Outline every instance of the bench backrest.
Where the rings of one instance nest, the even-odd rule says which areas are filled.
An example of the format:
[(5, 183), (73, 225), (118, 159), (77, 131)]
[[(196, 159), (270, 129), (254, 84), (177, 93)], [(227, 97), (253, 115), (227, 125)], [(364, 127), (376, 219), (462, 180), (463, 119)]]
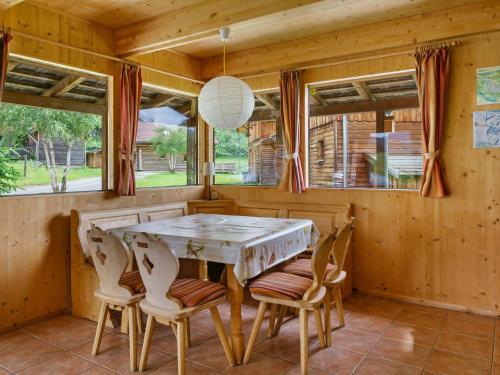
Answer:
[(86, 258), (90, 256), (86, 232), (93, 227), (98, 227), (103, 230), (107, 230), (113, 228), (131, 225), (174, 217), (188, 215), (187, 202), (176, 202), (167, 204), (152, 206), (115, 209), (96, 211), (80, 211), (76, 212), (78, 219), (78, 236), (83, 253)]

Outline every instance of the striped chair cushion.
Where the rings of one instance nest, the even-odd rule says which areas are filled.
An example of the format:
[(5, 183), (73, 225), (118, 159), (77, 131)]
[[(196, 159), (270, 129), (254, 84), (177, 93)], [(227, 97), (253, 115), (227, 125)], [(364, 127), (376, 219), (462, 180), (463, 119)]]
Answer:
[(168, 294), (182, 303), (184, 307), (195, 307), (209, 302), (219, 298), (225, 295), (226, 289), (223, 285), (209, 281), (187, 278), (177, 279), (173, 282)]
[[(281, 271), (284, 272), (312, 279), (313, 275), (311, 267), (311, 259), (297, 259), (281, 267)], [(328, 262), (325, 275), (335, 267), (335, 266)]]
[(277, 298), (292, 300), (298, 300), (302, 299), (305, 293), (312, 285), (312, 279), (305, 278), (294, 274), (282, 272), (274, 272), (261, 276), (249, 285), (249, 288), (252, 293), (264, 295)]
[(133, 294), (141, 294), (146, 293), (146, 288), (145, 290), (144, 284), (140, 275), (139, 271), (131, 271), (129, 272), (124, 272), (121, 277), (118, 284), (123, 287), (125, 287), (132, 291)]

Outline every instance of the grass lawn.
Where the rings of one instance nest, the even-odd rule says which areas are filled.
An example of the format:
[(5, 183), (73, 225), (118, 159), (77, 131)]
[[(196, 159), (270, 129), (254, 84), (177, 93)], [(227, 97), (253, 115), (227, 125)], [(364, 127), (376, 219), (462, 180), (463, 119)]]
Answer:
[[(187, 178), (185, 172), (179, 172), (173, 173), (167, 172), (163, 172), (157, 174), (151, 175), (141, 179), (136, 180), (136, 187), (139, 188), (151, 187), (172, 186), (182, 186), (187, 184)], [(220, 174), (216, 176), (216, 183), (221, 184), (241, 184), (242, 180), (241, 175), (231, 174)]]
[[(28, 161), (27, 166), (27, 173), (25, 178), (24, 175), (24, 162), (21, 161), (17, 162), (8, 163), (21, 173), (21, 176), (17, 183), (18, 187), (23, 187), (37, 185), (43, 185), (50, 184), (49, 172), (45, 166), (35, 166), (32, 162)], [(96, 177), (101, 177), (101, 168), (90, 168), (79, 166), (70, 167), (70, 171), (68, 177), (68, 181), (73, 181), (85, 178)], [(58, 165), (57, 170), (58, 181), (60, 181), (62, 177), (63, 167)]]

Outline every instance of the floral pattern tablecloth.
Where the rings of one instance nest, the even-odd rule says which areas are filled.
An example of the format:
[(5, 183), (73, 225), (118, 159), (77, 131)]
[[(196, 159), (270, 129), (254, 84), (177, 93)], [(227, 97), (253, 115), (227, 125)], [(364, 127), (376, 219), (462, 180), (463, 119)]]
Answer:
[(306, 250), (308, 246), (314, 246), (319, 237), (319, 233), (312, 220), (302, 219), (286, 219), (206, 214), (196, 214), (112, 229), (116, 233), (123, 237), (126, 243), (133, 233), (142, 232), (159, 236), (169, 245), (174, 254), (180, 258), (189, 258), (235, 265), (234, 270), (236, 276), (241, 284), (245, 285), (247, 280), (274, 266), (291, 258)]

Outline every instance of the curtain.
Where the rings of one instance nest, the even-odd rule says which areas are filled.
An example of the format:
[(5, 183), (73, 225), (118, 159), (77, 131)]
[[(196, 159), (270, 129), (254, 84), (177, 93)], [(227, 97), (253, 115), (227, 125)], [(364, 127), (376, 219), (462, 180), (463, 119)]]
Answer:
[(125, 63), (122, 66), (121, 76), (120, 105), (120, 138), (118, 195), (131, 196), (135, 195), (135, 175), (134, 170), (135, 162), (134, 153), (138, 124), (138, 120), (141, 100), (142, 78), (140, 66), (136, 66)]
[(0, 101), (2, 100), (7, 71), (9, 56), (8, 50), (10, 42), (12, 39), (12, 35), (9, 30), (5, 31), (2, 31), (0, 41), (1, 46), (0, 67)]
[(425, 159), (424, 160), (420, 195), (424, 197), (441, 198), (447, 195), (448, 191), (443, 178), (442, 165), (439, 157), (439, 153), (442, 146), (442, 137), (444, 126), (445, 105), (449, 72), (449, 49), (446, 47), (417, 51), (414, 56), (416, 65), (416, 75), (422, 122), (422, 133), (423, 147)]
[(279, 187), (280, 190), (296, 193), (301, 193), (305, 192), (305, 185), (299, 153), (300, 143), (300, 71), (295, 70), (291, 71), (285, 71), (281, 72), (280, 83), (281, 111), (281, 118), (283, 130), (286, 163), (284, 172)]

